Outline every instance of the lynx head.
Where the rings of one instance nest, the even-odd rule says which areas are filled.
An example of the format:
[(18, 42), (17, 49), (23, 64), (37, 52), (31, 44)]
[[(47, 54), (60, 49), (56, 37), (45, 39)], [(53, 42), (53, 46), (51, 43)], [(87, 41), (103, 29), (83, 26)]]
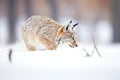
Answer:
[(75, 33), (74, 32), (74, 28), (79, 24), (77, 23), (73, 25), (72, 26), (72, 21), (70, 21), (66, 26), (62, 27), (60, 27), (57, 33), (57, 41), (56, 39), (57, 44), (63, 43), (61, 44), (66, 43), (69, 45), (69, 46), (73, 48), (78, 46), (78, 45), (76, 41)]

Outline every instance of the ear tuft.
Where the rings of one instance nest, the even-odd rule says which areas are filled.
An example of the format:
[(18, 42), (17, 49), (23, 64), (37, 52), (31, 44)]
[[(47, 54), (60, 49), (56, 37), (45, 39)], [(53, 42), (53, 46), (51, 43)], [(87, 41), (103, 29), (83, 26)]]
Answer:
[(68, 23), (72, 23), (72, 19), (71, 21)]
[(77, 23), (72, 26), (76, 26), (80, 23)]
[(72, 30), (73, 32), (74, 28), (80, 23), (77, 23), (73, 25)]

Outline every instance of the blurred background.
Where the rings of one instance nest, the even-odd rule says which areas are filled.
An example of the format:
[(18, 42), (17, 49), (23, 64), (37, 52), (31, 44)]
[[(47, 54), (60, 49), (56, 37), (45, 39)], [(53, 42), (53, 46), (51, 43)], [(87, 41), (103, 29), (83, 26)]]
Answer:
[(106, 44), (115, 43), (119, 43), (120, 41), (120, 18), (120, 0), (0, 0), (0, 45), (7, 44), (14, 44), (21, 41), (19, 29), (20, 28), (22, 23), (28, 18), (33, 15), (38, 15), (50, 17), (57, 21), (58, 23), (63, 24), (63, 25), (68, 23), (72, 19), (74, 23), (79, 22), (79, 24), (77, 28), (76, 27), (76, 32), (78, 36), (78, 40), (79, 42), (82, 40), (88, 42), (90, 42), (90, 32), (93, 35), (96, 41), (96, 42)]
[[(120, 80), (120, 62), (119, 64), (120, 58), (120, 13), (120, 0), (0, 0), (0, 80)], [(22, 38), (21, 40), (20, 28), (22, 24), (25, 21), (32, 15), (37, 15), (50, 17), (52, 18), (60, 24), (65, 25), (71, 20), (73, 20), (73, 24), (77, 22), (79, 22), (78, 28), (77, 26), (75, 32), (76, 33), (78, 38), (78, 42), (83, 43), (87, 43), (87, 46), (84, 46), (84, 45), (74, 49), (61, 47), (57, 50), (53, 51), (40, 51), (32, 52), (20, 51), (25, 49), (23, 45), (21, 47)], [(98, 50), (102, 56), (103, 57), (99, 57), (98, 52), (94, 50), (93, 49), (93, 45), (89, 46), (89, 42), (90, 44), (92, 42), (91, 37), (91, 33), (94, 37), (95, 41), (98, 45)], [(85, 56), (87, 52), (91, 54), (94, 53), (92, 57), (85, 57)], [(84, 47), (86, 51), (83, 49)], [(13, 44), (12, 46), (10, 45)]]

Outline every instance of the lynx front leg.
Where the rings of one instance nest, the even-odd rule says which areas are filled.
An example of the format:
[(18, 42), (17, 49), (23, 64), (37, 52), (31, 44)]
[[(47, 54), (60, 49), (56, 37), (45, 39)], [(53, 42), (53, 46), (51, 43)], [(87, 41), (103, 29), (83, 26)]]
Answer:
[(30, 44), (26, 43), (27, 50), (30, 51), (35, 51), (36, 49), (36, 47)]
[(52, 42), (45, 38), (40, 38), (39, 41), (41, 43), (48, 49), (46, 50), (55, 50), (57, 46), (55, 46)]

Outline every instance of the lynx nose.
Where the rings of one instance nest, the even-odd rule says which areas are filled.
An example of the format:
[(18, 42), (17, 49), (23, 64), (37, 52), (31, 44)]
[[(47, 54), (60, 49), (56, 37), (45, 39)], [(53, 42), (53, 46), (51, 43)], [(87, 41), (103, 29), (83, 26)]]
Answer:
[(76, 46), (77, 47), (78, 47), (77, 43)]

